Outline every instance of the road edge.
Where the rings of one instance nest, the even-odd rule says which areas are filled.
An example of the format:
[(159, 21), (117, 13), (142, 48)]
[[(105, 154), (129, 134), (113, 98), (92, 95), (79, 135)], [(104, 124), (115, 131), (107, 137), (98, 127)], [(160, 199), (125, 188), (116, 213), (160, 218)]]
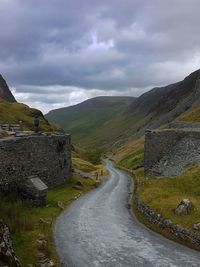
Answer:
[[(200, 236), (195, 233), (195, 234), (191, 231), (182, 227), (181, 225), (178, 225), (172, 222), (172, 223), (176, 228), (176, 226), (180, 227), (182, 231), (190, 232), (188, 233), (191, 234), (191, 239), (189, 236), (187, 241), (182, 239), (174, 232), (170, 231), (170, 228), (166, 227), (163, 226), (159, 221), (155, 221), (153, 222), (149, 220), (149, 215), (148, 217), (143, 213), (141, 211), (138, 206), (138, 197), (141, 202), (140, 197), (138, 191), (138, 183), (134, 173), (135, 172), (120, 166), (115, 163), (116, 167), (121, 170), (126, 172), (130, 177), (131, 178), (130, 189), (130, 196), (128, 201), (131, 214), (134, 217), (143, 225), (154, 232), (163, 236), (169, 240), (174, 241), (191, 249), (193, 249), (197, 251), (200, 251)], [(162, 217), (143, 203), (142, 204), (149, 210), (150, 214), (151, 212), (155, 214), (159, 219), (160, 216), (162, 220), (168, 220)]]

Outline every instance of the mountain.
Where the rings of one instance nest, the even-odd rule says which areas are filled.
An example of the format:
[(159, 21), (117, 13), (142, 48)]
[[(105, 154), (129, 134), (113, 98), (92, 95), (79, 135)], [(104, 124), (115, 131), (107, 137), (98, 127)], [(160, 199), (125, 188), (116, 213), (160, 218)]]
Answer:
[(98, 97), (87, 100), (79, 104), (69, 107), (53, 110), (48, 113), (45, 117), (51, 122), (55, 123), (66, 131), (72, 134), (72, 139), (76, 144), (86, 148), (93, 146), (105, 146), (112, 141), (113, 136), (115, 136), (115, 132), (119, 132), (119, 128), (121, 128), (123, 123), (121, 124), (118, 123), (125, 109), (134, 101), (134, 97), (119, 97), (101, 96), (103, 97)]
[(0, 98), (1, 98), (9, 102), (16, 102), (16, 101), (9, 88), (6, 82), (2, 76), (1, 74), (0, 76)]
[(82, 147), (99, 147), (109, 151), (121, 146), (125, 143), (142, 136), (147, 128), (154, 129), (166, 124), (175, 120), (190, 121), (200, 121), (199, 113), (200, 113), (199, 105), (200, 101), (200, 70), (197, 70), (181, 81), (167, 86), (154, 88), (146, 93), (137, 98), (125, 97), (101, 97), (90, 99), (84, 102), (74, 106), (51, 111), (46, 116), (50, 121), (55, 123), (72, 134), (72, 138), (75, 143)]
[(40, 123), (40, 128), (44, 131), (51, 131), (56, 129), (56, 127), (50, 124), (47, 119), (43, 116), (42, 112), (36, 109), (31, 108), (26, 105), (17, 102), (11, 92), (6, 82), (0, 74), (0, 122), (7, 123), (19, 123), (19, 121), (22, 121), (24, 130), (33, 130), (33, 121), (35, 116), (38, 116)]

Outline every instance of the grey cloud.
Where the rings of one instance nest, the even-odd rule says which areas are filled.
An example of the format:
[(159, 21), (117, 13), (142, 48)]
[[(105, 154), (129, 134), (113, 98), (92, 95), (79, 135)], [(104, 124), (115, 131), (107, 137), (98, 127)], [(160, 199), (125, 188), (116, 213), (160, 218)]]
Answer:
[[(199, 14), (200, 4), (199, 0), (151, 0), (104, 0), (100, 1), (94, 0), (76, 0), (72, 1), (66, 0), (1, 0), (0, 5), (0, 23), (1, 27), (0, 38), (0, 71), (11, 86), (15, 87), (17, 97), (30, 104), (43, 107), (41, 103), (45, 103), (45, 110), (54, 106), (67, 105), (97, 94), (128, 94), (137, 95), (152, 87), (174, 82), (182, 78), (200, 66), (200, 41), (199, 28), (200, 18)], [(63, 97), (70, 99), (73, 94), (78, 94), (76, 100), (62, 101)]]

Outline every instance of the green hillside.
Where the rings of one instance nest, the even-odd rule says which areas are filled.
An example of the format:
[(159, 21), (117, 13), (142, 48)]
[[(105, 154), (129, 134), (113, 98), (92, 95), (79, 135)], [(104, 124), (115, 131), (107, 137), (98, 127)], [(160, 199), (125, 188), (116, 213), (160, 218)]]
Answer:
[(127, 118), (124, 114), (124, 110), (128, 107), (128, 105), (134, 101), (134, 98), (130, 97), (98, 97), (86, 101), (80, 104), (73, 106), (52, 111), (47, 114), (46, 118), (50, 121), (57, 124), (67, 132), (71, 133), (73, 142), (80, 146), (85, 148), (88, 147), (98, 146), (102, 147), (107, 146), (107, 144), (113, 141), (119, 133), (124, 130), (124, 126), (128, 124)]
[[(73, 142), (81, 147), (89, 149), (99, 149), (99, 153), (106, 151), (112, 152), (123, 145), (139, 138), (144, 135), (146, 129), (155, 129), (174, 121), (175, 119), (195, 122), (199, 120), (199, 107), (196, 102), (200, 99), (200, 88), (196, 85), (200, 75), (200, 70), (197, 70), (181, 81), (164, 87), (154, 88), (146, 93), (137, 98), (125, 97), (99, 97), (91, 99), (77, 105), (51, 111), (46, 116), (47, 119), (62, 128), (67, 132), (71, 133)], [(135, 160), (142, 161), (133, 155), (134, 159), (129, 159), (129, 161)], [(140, 158), (143, 157), (141, 153)]]
[(19, 123), (19, 121), (23, 121), (23, 129), (26, 130), (33, 130), (33, 121), (35, 116), (37, 115), (39, 119), (40, 123), (40, 128), (44, 131), (51, 131), (56, 129), (56, 127), (52, 126), (44, 117), (42, 113), (39, 110), (30, 108), (26, 105), (20, 103), (14, 102), (8, 102), (0, 98), (0, 121), (1, 121), (5, 123)]

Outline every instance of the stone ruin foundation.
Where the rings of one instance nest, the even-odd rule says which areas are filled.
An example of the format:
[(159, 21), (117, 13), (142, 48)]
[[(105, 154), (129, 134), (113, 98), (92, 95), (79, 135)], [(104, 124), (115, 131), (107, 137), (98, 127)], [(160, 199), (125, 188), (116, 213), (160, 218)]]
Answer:
[(182, 128), (180, 129), (170, 129), (151, 131), (146, 131), (145, 140), (144, 163), (144, 170), (146, 176), (155, 176), (159, 177), (180, 175), (188, 166), (190, 164), (200, 164), (200, 128)]
[(13, 136), (0, 139), (0, 193), (18, 192), (25, 198), (32, 199), (33, 204), (41, 205), (45, 204), (46, 191), (48, 187), (52, 188), (62, 184), (68, 179), (71, 173), (71, 147), (70, 136), (65, 134), (55, 134), (43, 134), (23, 136)]

